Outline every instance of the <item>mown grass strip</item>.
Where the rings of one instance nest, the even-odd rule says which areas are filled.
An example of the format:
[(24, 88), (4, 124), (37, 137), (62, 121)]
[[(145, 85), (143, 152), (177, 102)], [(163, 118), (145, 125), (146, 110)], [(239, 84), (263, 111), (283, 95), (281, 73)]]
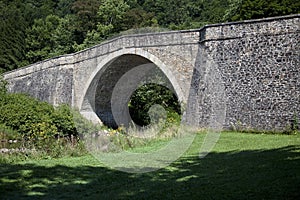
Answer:
[(300, 135), (271, 135), (236, 133), (222, 133), (218, 142), (212, 152), (202, 159), (198, 159), (198, 152), (203, 139), (203, 134), (199, 134), (187, 153), (168, 167), (154, 172), (143, 174), (130, 174), (110, 169), (105, 167), (90, 155), (79, 157), (65, 157), (57, 159), (32, 160), (10, 163), (2, 163), (0, 170), (1, 183), (0, 192), (1, 199), (296, 199), (300, 197), (299, 187), (300, 183)]

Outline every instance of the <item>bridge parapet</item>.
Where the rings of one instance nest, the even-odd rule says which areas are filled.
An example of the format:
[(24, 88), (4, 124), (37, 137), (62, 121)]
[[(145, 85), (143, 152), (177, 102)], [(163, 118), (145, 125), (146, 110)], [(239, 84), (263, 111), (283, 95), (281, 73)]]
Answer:
[(174, 46), (183, 45), (198, 44), (199, 40), (199, 30), (188, 30), (184, 31), (173, 31), (167, 32), (153, 33), (130, 35), (120, 36), (120, 37), (107, 41), (88, 49), (75, 53), (74, 55), (76, 58), (76, 62), (78, 62), (97, 57), (102, 56), (124, 49), (144, 48), (166, 46)]
[(200, 31), (201, 36), (200, 41), (204, 42), (205, 41), (222, 40), (243, 38), (244, 37), (248, 37), (260, 35), (278, 35), (290, 33), (299, 32), (300, 17), (299, 13), (295, 15), (292, 15), (279, 17), (265, 18), (263, 19), (249, 20), (241, 22), (232, 22), (219, 24), (207, 25), (203, 27)]

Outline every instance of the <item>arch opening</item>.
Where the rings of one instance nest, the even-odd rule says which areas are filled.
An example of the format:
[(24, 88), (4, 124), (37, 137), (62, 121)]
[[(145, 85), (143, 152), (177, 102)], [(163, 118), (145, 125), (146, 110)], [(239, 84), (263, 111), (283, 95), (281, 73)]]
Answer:
[(124, 74), (135, 67), (145, 64), (150, 63), (150, 61), (140, 56), (133, 55), (127, 54), (128, 55), (123, 55), (114, 60), (107, 68), (101, 76), (97, 84), (97, 88), (95, 94), (95, 112), (100, 119), (103, 123), (105, 125), (109, 127), (116, 128), (118, 127), (112, 112), (112, 97), (113, 91), (117, 83)]
[(90, 115), (85, 115), (87, 118), (92, 120), (96, 118), (100, 119), (103, 124), (112, 128), (117, 128), (121, 125), (128, 127), (131, 122), (133, 121), (130, 114), (128, 105), (134, 92), (142, 85), (146, 83), (154, 83), (160, 85), (162, 85), (172, 91), (178, 102), (182, 102), (183, 97), (179, 87), (174, 86), (174, 77), (170, 78), (170, 74), (166, 73), (162, 68), (157, 65), (158, 63), (147, 58), (141, 55), (127, 53), (118, 56), (108, 62), (98, 70), (90, 83), (82, 102), (81, 109), (80, 107), (81, 113), (90, 113)]

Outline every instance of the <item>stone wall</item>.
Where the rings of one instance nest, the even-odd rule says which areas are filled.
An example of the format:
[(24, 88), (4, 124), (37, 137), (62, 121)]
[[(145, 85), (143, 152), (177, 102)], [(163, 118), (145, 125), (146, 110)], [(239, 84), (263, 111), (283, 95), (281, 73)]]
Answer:
[(51, 59), (41, 62), (4, 74), (4, 78), (9, 82), (8, 89), (10, 92), (14, 92), (25, 93), (43, 101), (46, 101), (52, 104), (57, 105), (64, 103), (70, 104), (70, 106), (72, 102), (73, 90), (73, 60), (72, 56), (63, 56), (53, 59)]
[[(298, 127), (300, 116), (300, 75), (299, 28), (299, 15), (283, 18), (277, 18), (249, 21), (242, 23), (231, 23), (205, 27), (201, 31), (201, 39), (197, 62), (195, 67), (190, 94), (188, 119), (197, 118), (192, 123), (205, 127), (210, 126), (214, 127), (214, 122), (222, 122), (224, 128), (236, 128), (266, 130), (282, 130), (290, 128), (296, 124), (298, 118)], [(215, 114), (221, 116), (214, 119)]]

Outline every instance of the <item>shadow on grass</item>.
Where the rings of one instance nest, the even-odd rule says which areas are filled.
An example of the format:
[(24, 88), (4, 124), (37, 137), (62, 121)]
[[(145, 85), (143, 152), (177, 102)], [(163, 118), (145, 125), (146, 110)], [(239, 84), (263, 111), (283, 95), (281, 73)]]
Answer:
[(90, 166), (69, 167), (61, 165), (51, 167), (29, 164), (22, 165), (12, 164), (1, 164), (1, 178), (0, 199), (119, 199), (300, 199), (300, 146), (289, 146), (283, 148), (268, 150), (216, 153), (210, 153), (207, 157), (200, 159), (196, 156), (184, 157), (172, 164), (170, 167), (150, 173), (142, 174), (130, 174), (102, 167)]

